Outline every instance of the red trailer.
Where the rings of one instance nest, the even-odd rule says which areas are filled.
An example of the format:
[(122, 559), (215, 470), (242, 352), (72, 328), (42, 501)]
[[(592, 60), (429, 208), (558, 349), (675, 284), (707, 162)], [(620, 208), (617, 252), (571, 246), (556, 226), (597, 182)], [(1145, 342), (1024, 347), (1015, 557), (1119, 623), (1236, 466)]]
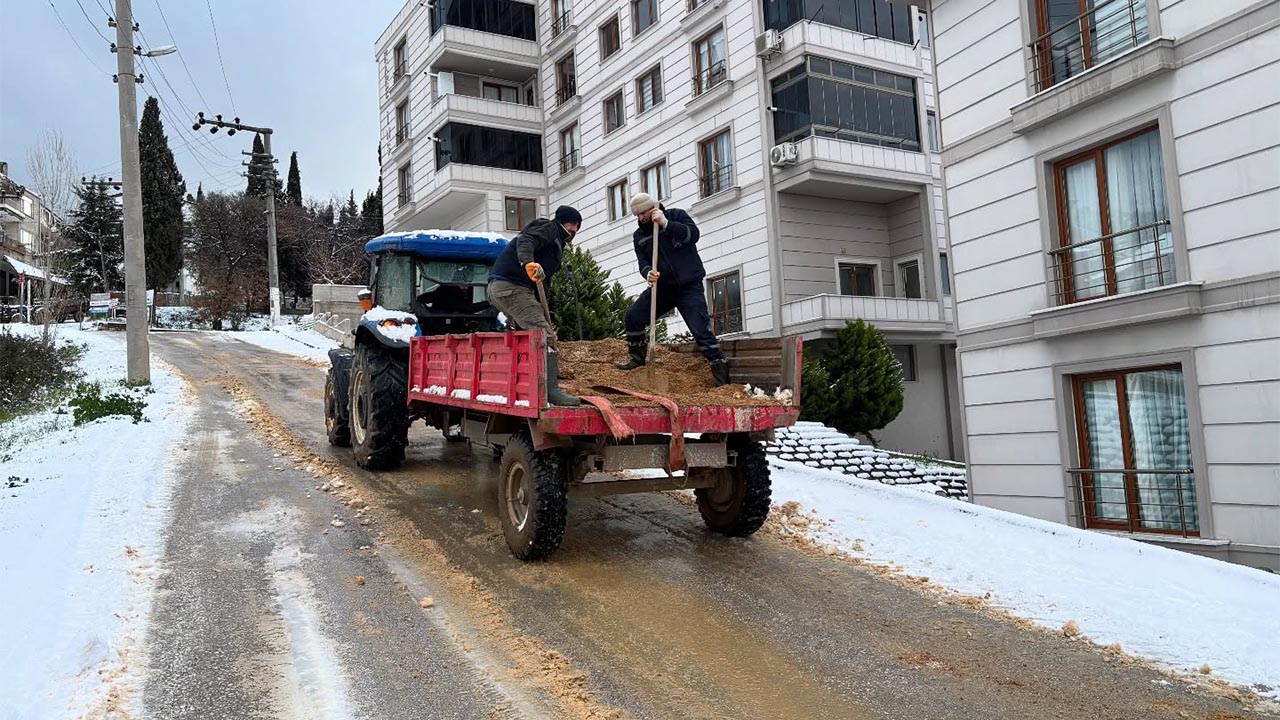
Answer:
[[(451, 440), (487, 445), (500, 454), (499, 513), (506, 541), (516, 557), (526, 560), (543, 559), (556, 550), (564, 533), (568, 497), (694, 488), (700, 513), (710, 529), (732, 536), (747, 536), (762, 527), (771, 504), (769, 471), (761, 441), (772, 438), (773, 429), (794, 424), (799, 414), (801, 343), (798, 337), (723, 342), (734, 382), (749, 383), (768, 392), (790, 390), (792, 401), (787, 405), (682, 407), (667, 398), (620, 388), (606, 388), (577, 408), (546, 404), (545, 347), (541, 331), (515, 331), (412, 337), (407, 355), (407, 371), (387, 372), (386, 350), (374, 344), (358, 344), (355, 352), (336, 358), (326, 390), (326, 407), (350, 408), (349, 418), (339, 410), (326, 412), (331, 439), (348, 437), (362, 466), (385, 467), (397, 465), (404, 451), (378, 454), (377, 447), (401, 442), (409, 422), (420, 417)], [(605, 396), (637, 396), (636, 404), (612, 404)], [(388, 386), (405, 382), (399, 398), (386, 398)], [(642, 477), (624, 477), (621, 470), (656, 469)], [(704, 363), (691, 346), (687, 349), (690, 364)], [(344, 367), (352, 369), (349, 384), (342, 380)]]

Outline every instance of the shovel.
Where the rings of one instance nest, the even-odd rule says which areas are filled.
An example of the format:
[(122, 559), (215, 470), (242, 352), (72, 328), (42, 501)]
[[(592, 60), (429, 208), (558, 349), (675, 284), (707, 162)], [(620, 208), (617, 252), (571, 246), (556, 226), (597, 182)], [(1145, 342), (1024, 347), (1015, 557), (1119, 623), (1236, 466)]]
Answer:
[[(654, 367), (654, 360), (656, 353), (657, 285), (656, 281), (650, 289), (651, 296), (650, 311), (649, 334), (646, 355), (645, 373), (647, 387), (655, 392), (666, 393), (669, 389), (667, 376)], [(652, 258), (651, 268), (656, 271), (659, 266), (659, 226), (653, 221)]]

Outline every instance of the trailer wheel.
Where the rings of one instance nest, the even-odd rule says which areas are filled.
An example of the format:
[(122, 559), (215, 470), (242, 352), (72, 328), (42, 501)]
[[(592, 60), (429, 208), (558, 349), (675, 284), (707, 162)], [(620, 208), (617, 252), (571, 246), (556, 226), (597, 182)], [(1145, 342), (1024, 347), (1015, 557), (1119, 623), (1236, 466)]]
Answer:
[(327, 370), (324, 394), (325, 418), (326, 434), (331, 445), (348, 448), (351, 444), (349, 373), (340, 373), (338, 368), (332, 366)]
[(567, 511), (567, 479), (560, 456), (554, 450), (536, 451), (527, 430), (512, 435), (503, 452), (500, 471), (498, 512), (507, 544), (515, 557), (525, 561), (544, 560), (559, 547), (564, 534)]
[(408, 427), (410, 422), (407, 405), (407, 362), (380, 348), (367, 344), (360, 344), (356, 350), (350, 392), (350, 426), (354, 457), (360, 467), (372, 470), (380, 470), (398, 467), (404, 458)]
[(730, 448), (737, 451), (737, 462), (735, 467), (696, 470), (692, 472), (714, 474), (716, 481), (714, 486), (695, 489), (696, 504), (705, 523), (711, 530), (727, 535), (739, 537), (751, 535), (762, 527), (770, 510), (771, 490), (770, 472), (763, 447), (759, 442), (737, 441), (730, 437)]

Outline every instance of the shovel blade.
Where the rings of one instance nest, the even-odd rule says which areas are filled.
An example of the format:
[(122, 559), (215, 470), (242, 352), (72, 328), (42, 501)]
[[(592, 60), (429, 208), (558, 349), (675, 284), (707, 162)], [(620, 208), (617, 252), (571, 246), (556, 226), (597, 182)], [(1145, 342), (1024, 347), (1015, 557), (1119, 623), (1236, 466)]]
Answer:
[(669, 379), (667, 375), (651, 364), (645, 366), (646, 385), (652, 391), (661, 394), (669, 391)]

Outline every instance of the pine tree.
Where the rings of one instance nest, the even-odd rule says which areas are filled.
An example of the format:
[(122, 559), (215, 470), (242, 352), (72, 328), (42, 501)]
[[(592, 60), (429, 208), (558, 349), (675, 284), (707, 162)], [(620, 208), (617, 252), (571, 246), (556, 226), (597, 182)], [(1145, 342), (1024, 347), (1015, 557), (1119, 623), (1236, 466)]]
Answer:
[(297, 151), (291, 152), (289, 171), (288, 169), (286, 196), (288, 202), (295, 206), (302, 207), (302, 193), (299, 168), (298, 164)]
[[(619, 282), (609, 283), (609, 273), (601, 268), (586, 250), (571, 245), (564, 251), (561, 271), (552, 278), (549, 297), (554, 324), (562, 340), (593, 340), (623, 336), (623, 317), (631, 302)], [(579, 317), (581, 321), (581, 332), (579, 332)]]
[(245, 194), (252, 197), (260, 197), (264, 195), (266, 187), (267, 168), (269, 164), (264, 157), (265, 152), (260, 135), (255, 135), (252, 147), (252, 155), (249, 162), (247, 173), (248, 177)]
[(904, 400), (901, 365), (894, 356), (879, 329), (859, 319), (840, 329), (831, 345), (815, 359), (807, 358), (802, 379), (802, 415), (805, 419), (826, 423), (845, 433), (865, 435), (875, 441), (870, 432), (884, 427), (902, 412)]
[(86, 296), (91, 293), (123, 289), (123, 259), (122, 212), (115, 200), (108, 195), (106, 186), (97, 183), (91, 182), (75, 190), (81, 205), (71, 213), (71, 224), (67, 229), (66, 234), (71, 243), (69, 270), (71, 284), (79, 294)]
[(379, 236), (384, 233), (381, 191), (380, 186), (378, 191), (369, 191), (361, 206), (361, 235), (368, 239)]
[(178, 279), (183, 263), (182, 250), (184, 217), (183, 208), (186, 187), (168, 143), (160, 116), (160, 108), (156, 97), (149, 97), (145, 103), (139, 131), (139, 150), (146, 263), (145, 271), (148, 287), (161, 288), (169, 286)]

